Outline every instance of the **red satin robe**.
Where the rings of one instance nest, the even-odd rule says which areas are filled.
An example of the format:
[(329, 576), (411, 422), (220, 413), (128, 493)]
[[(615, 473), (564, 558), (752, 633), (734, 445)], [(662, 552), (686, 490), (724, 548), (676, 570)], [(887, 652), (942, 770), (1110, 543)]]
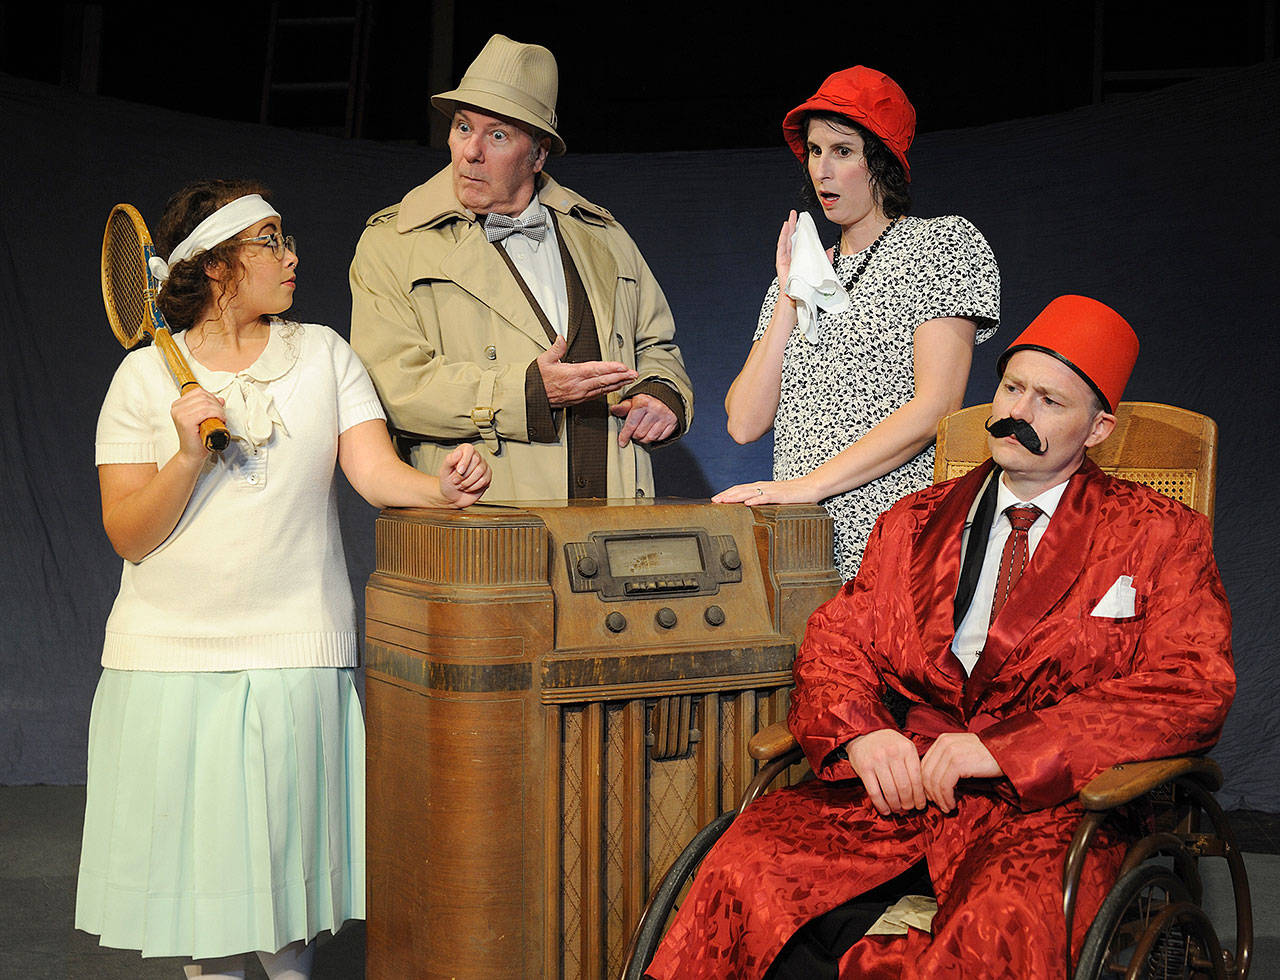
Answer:
[[(841, 977), (1056, 978), (1066, 972), (1061, 873), (1065, 851), (1081, 812), (1074, 796), (1089, 779), (1113, 764), (1204, 751), (1216, 741), (1234, 693), (1229, 610), (1212, 552), (1209, 525), (1202, 516), (1138, 484), (1112, 479), (1087, 460), (1071, 480), (1030, 563), (999, 616), (971, 677), (950, 650), (963, 525), (991, 465), (905, 498), (879, 519), (868, 543), (858, 577), (812, 616), (797, 661), (789, 723), (819, 779), (762, 797), (737, 820), (709, 856), (648, 972), (655, 978), (759, 977), (800, 925), (927, 859), (939, 906), (930, 935), (864, 939), (842, 960)], [(956, 812), (943, 815), (938, 808), (881, 818), (839, 748), (858, 735), (895, 725), (881, 701), (890, 686), (917, 706), (905, 732), (924, 752), (940, 730), (975, 730), (1006, 774), (1002, 779), (961, 782)], [(1125, 842), (1112, 831), (1086, 865), (1073, 939), (1075, 950), (1118, 868)], [(1113, 620), (1090, 614), (1120, 575), (1131, 575), (1137, 595), (1133, 617)]]

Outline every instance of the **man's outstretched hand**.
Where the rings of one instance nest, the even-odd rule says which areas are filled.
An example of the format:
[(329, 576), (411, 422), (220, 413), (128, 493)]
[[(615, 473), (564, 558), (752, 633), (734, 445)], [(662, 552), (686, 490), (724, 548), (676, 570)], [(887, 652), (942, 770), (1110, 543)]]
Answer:
[(553, 345), (536, 359), (551, 408), (562, 408), (578, 404), (620, 389), (638, 378), (636, 371), (619, 362), (594, 361), (577, 363), (568, 363), (561, 361), (567, 350), (567, 340), (559, 335)]

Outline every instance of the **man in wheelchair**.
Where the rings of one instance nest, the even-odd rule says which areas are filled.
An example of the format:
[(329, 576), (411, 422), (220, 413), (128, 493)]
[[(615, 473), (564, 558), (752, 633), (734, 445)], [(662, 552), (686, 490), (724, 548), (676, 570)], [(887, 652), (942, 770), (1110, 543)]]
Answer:
[[(1108, 436), (1139, 346), (1131, 327), (1110, 308), (1082, 296), (1054, 299), (1002, 356), (988, 439), (992, 460), (961, 478), (911, 494), (882, 515), (868, 543), (858, 576), (813, 615), (797, 659), (789, 725), (818, 778), (762, 797), (745, 810), (711, 851), (647, 973), (655, 978), (786, 977), (1055, 978), (1065, 973), (1062, 860), (1082, 811), (1075, 795), (1089, 779), (1115, 764), (1205, 751), (1216, 741), (1234, 693), (1229, 613), (1204, 517), (1144, 486), (1106, 476), (1085, 454)], [(845, 927), (854, 900), (891, 880), (926, 871), (938, 906), (932, 921), (865, 937)], [(1116, 874), (1129, 837), (1109, 824), (1084, 867), (1071, 941), (1075, 949)], [(908, 703), (905, 722), (897, 724), (884, 703), (891, 692)]]

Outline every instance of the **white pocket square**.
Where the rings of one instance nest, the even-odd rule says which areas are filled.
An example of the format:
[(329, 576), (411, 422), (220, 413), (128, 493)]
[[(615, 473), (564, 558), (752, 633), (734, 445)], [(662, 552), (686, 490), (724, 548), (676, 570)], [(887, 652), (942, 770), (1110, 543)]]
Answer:
[(1136, 591), (1132, 585), (1132, 576), (1121, 574), (1091, 612), (1091, 616), (1103, 618), (1132, 618), (1135, 614)]
[(878, 935), (907, 935), (909, 926), (924, 932), (931, 931), (932, 921), (938, 910), (936, 899), (931, 896), (908, 895), (899, 899), (897, 903), (885, 911), (865, 934), (869, 936)]

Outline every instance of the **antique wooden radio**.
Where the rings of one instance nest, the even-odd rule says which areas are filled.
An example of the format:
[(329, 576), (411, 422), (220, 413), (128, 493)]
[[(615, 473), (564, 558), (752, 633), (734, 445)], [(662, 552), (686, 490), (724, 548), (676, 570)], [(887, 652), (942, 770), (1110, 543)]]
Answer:
[(602, 978), (616, 976), (649, 890), (698, 828), (734, 803), (756, 768), (745, 747), (754, 731), (785, 716), (791, 664), (809, 613), (840, 586), (832, 564), (831, 520), (819, 506), (744, 506), (652, 500), (476, 506), (465, 511), (405, 510), (383, 512), (377, 523), (377, 568), (367, 588), (368, 876), (367, 976), (373, 980), (438, 977)]

